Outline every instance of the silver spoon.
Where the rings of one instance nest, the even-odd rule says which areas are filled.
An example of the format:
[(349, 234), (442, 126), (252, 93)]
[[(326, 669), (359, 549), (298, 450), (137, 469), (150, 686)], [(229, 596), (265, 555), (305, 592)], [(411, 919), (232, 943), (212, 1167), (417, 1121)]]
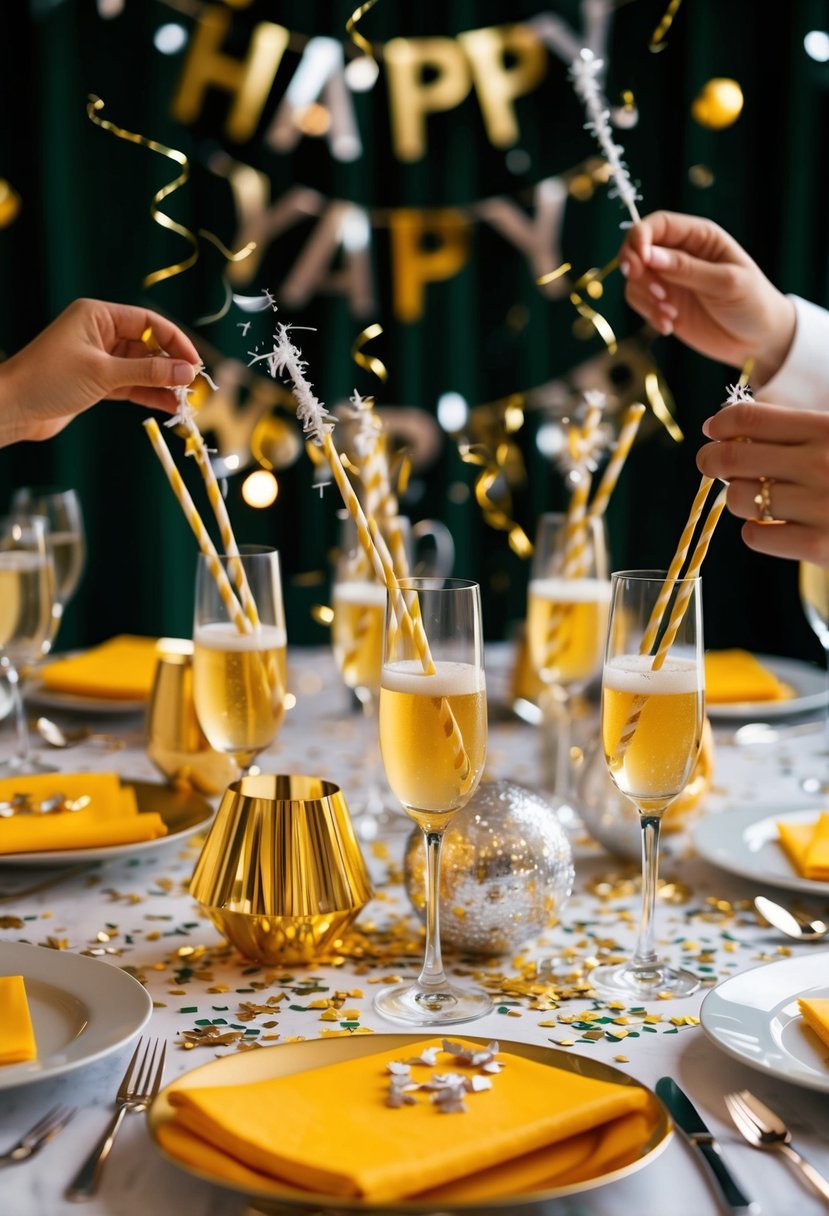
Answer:
[(97, 733), (88, 727), (81, 727), (70, 730), (65, 730), (46, 717), (39, 717), (34, 724), (37, 731), (47, 744), (53, 748), (62, 749), (74, 746), (83, 742), (96, 743), (104, 745), (110, 750), (119, 750), (125, 746), (124, 741), (103, 733)]
[(788, 909), (763, 896), (759, 896), (754, 899), (755, 908), (767, 922), (788, 936), (804, 942), (811, 941), (818, 941), (829, 935), (829, 926), (821, 919), (809, 920), (794, 913)]

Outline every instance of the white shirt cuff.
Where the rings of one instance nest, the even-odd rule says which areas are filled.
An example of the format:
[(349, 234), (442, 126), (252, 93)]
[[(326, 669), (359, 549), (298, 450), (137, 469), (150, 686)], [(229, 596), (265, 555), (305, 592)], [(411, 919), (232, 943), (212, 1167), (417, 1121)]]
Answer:
[(796, 296), (791, 295), (796, 311), (796, 324), (793, 342), (783, 364), (774, 376), (757, 390), (757, 394), (763, 401), (802, 409), (829, 410), (829, 311)]

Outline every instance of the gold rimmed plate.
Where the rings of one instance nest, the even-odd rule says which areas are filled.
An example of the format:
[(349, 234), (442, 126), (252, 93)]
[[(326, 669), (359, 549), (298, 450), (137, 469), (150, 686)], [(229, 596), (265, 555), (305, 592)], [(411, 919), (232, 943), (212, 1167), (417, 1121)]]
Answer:
[[(624, 1177), (650, 1163), (666, 1147), (671, 1135), (671, 1123), (663, 1106), (650, 1090), (611, 1065), (548, 1047), (501, 1041), (500, 1049), (550, 1067), (552, 1093), (555, 1069), (643, 1090), (648, 1097), (644, 1110), (648, 1126), (642, 1140), (620, 1159), (577, 1182), (542, 1190), (501, 1196), (487, 1200), (440, 1202), (399, 1201), (376, 1203), (300, 1190), (274, 1180), (273, 1188), (260, 1190), (212, 1173), (176, 1157), (160, 1143), (159, 1131), (175, 1116), (170, 1096), (174, 1091), (205, 1086), (242, 1085), (277, 1078), (385, 1051), (400, 1049), (401, 1053), (423, 1040), (423, 1033), (407, 1035), (371, 1035), (290, 1043), (221, 1057), (184, 1074), (160, 1093), (147, 1113), (150, 1132), (158, 1150), (176, 1166), (198, 1177), (250, 1197), (249, 1212), (284, 1213), (289, 1210), (322, 1210), (381, 1213), (385, 1216), (433, 1212), (508, 1211), (591, 1189)], [(464, 1034), (463, 1039), (485, 1046), (489, 1040)], [(325, 1158), (325, 1144), (320, 1144), (320, 1157)]]
[(37, 867), (42, 868), (99, 862), (156, 850), (182, 840), (200, 828), (207, 826), (214, 813), (213, 805), (200, 794), (159, 783), (136, 781), (122, 781), (122, 785), (135, 790), (139, 813), (157, 813), (168, 828), (167, 835), (150, 840), (106, 846), (0, 854), (0, 867)]

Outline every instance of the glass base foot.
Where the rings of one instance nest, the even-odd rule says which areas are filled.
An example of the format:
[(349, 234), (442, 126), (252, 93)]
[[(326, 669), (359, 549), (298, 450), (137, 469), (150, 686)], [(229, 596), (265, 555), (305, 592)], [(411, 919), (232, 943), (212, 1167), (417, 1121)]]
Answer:
[(0, 764), (0, 777), (8, 777), (22, 775), (54, 774), (60, 771), (57, 767), (41, 761), (38, 757), (29, 755), (25, 758), (11, 757)]
[(629, 963), (601, 966), (593, 970), (589, 977), (592, 985), (600, 995), (631, 997), (646, 1000), (665, 995), (678, 998), (690, 995), (700, 987), (700, 979), (692, 973), (679, 969), (675, 969), (658, 962), (650, 968), (635, 968)]
[(413, 1025), (445, 1025), (477, 1019), (492, 1011), (493, 1006), (489, 995), (481, 989), (456, 986), (447, 982), (439, 988), (433, 989), (424, 987), (419, 984), (400, 983), (380, 990), (374, 998), (374, 1009), (385, 1018), (395, 1022)]

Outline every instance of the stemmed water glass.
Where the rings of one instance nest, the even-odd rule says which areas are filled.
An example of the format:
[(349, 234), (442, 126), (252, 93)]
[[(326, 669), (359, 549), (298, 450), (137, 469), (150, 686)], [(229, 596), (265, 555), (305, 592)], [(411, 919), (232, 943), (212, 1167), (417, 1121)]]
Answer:
[[(700, 981), (690, 972), (670, 968), (655, 952), (654, 919), (660, 824), (666, 808), (682, 792), (692, 772), (700, 747), (704, 718), (704, 678), (701, 586), (699, 578), (670, 580), (659, 571), (619, 571), (611, 576), (611, 602), (602, 685), (601, 730), (605, 756), (612, 781), (638, 809), (642, 834), (642, 907), (638, 940), (633, 957), (625, 963), (600, 966), (591, 972), (591, 983), (601, 993), (646, 999), (659, 995), (684, 996), (696, 990)], [(657, 630), (650, 628), (663, 588), (671, 591)], [(653, 646), (643, 652), (643, 638), (656, 634)]]
[[(423, 832), (426, 861), (425, 895), (427, 911), (425, 957), (418, 981), (385, 987), (375, 996), (375, 1010), (393, 1021), (421, 1025), (441, 1025), (478, 1018), (491, 1010), (491, 1000), (483, 990), (451, 984), (444, 972), (441, 955), (439, 916), (441, 847), (444, 834), (455, 813), (465, 805), (480, 782), (486, 753), (487, 717), (479, 585), (456, 579), (413, 578), (399, 583), (411, 615), (399, 621), (395, 596), (390, 595), (386, 613), (379, 718), (381, 752), (389, 784), (405, 810)], [(413, 620), (423, 628), (409, 628)]]
[(574, 548), (566, 514), (548, 512), (538, 519), (528, 591), (527, 630), (530, 661), (544, 688), (541, 699), (544, 725), (556, 730), (555, 786), (552, 797), (559, 817), (565, 825), (578, 819), (572, 793), (571, 737), (574, 699), (600, 671), (606, 632), (610, 588), (605, 530), (603, 519), (588, 520), (581, 540)]
[(13, 511), (45, 517), (48, 526), (47, 539), (53, 558), (55, 577), (55, 587), (50, 634), (46, 649), (51, 651), (66, 606), (76, 592), (83, 570), (86, 554), (85, 534), (80, 502), (76, 490), (55, 490), (39, 487), (21, 487), (13, 494), (12, 505)]
[(213, 749), (233, 757), (243, 774), (249, 773), (257, 756), (274, 741), (284, 717), (286, 686), (286, 633), (278, 551), (266, 547), (242, 546), (239, 558), (222, 555), (218, 558), (232, 585), (235, 562), (242, 568), (258, 614), (258, 624), (243, 632), (235, 623), (211, 568), (211, 559), (199, 554), (196, 581), (194, 625), (193, 686), (194, 707), (201, 727)]
[[(827, 673), (827, 690), (829, 694), (829, 567), (823, 567), (807, 562), (800, 562), (799, 579), (800, 599), (810, 626), (816, 634), (824, 650)], [(829, 775), (822, 777), (808, 777), (802, 783), (804, 789), (810, 793), (829, 794)], [(825, 754), (829, 755), (829, 703), (827, 703), (826, 717), (827, 737), (827, 748)]]
[(55, 583), (53, 562), (47, 539), (48, 529), (46, 521), (40, 516), (19, 514), (0, 520), (0, 666), (11, 690), (17, 733), (17, 752), (0, 767), (0, 772), (13, 773), (51, 772), (55, 770), (42, 764), (30, 754), (28, 729), (20, 684), (22, 669), (39, 661), (48, 648), (51, 631)]

